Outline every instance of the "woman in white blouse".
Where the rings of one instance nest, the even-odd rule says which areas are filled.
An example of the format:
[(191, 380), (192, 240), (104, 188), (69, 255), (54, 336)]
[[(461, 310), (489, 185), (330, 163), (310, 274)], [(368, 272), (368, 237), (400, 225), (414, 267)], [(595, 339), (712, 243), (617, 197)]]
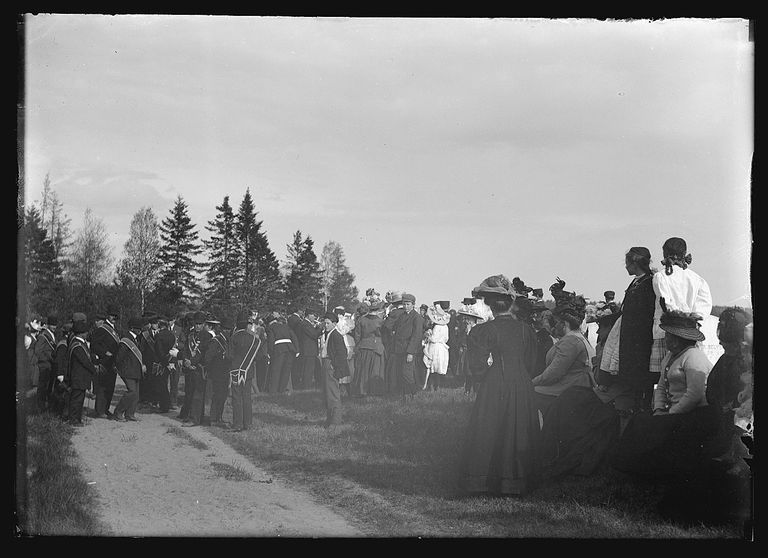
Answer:
[(660, 326), (660, 320), (664, 310), (675, 312), (695, 313), (703, 317), (710, 316), (712, 308), (712, 299), (709, 287), (706, 281), (689, 267), (693, 257), (687, 252), (687, 245), (684, 239), (672, 236), (663, 243), (663, 269), (653, 275), (652, 285), (656, 296), (653, 331), (653, 342), (650, 361), (650, 373), (661, 374), (661, 362), (667, 352), (664, 330)]

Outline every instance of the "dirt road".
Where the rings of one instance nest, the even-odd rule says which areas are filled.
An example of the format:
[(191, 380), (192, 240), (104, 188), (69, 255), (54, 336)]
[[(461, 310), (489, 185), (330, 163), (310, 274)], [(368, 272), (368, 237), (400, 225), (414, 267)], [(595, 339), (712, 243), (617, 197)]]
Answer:
[(251, 463), (204, 427), (181, 428), (179, 422), (169, 416), (157, 414), (139, 414), (140, 422), (118, 422), (105, 419), (87, 418), (85, 427), (76, 430), (72, 442), (82, 462), (83, 475), (99, 494), (98, 514), (115, 536), (230, 537), (360, 537), (360, 533), (343, 518), (316, 502), (307, 494), (291, 489)]

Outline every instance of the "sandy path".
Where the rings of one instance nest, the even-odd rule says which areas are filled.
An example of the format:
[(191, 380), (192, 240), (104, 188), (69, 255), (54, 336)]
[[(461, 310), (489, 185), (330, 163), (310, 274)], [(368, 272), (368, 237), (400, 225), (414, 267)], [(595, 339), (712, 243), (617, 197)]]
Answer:
[[(210, 433), (206, 427), (182, 428), (177, 420), (158, 414), (139, 414), (140, 422), (125, 422), (87, 418), (85, 428), (76, 429), (72, 442), (81, 460), (84, 477), (96, 490), (99, 496), (98, 514), (115, 536), (144, 536), (203, 537), (226, 536), (251, 537), (358, 537), (360, 533), (340, 516), (313, 501), (309, 495), (289, 488), (254, 465), (224, 442)], [(251, 476), (246, 480), (227, 480), (220, 471), (234, 468)], [(183, 431), (208, 448), (199, 450), (192, 441), (173, 432)]]

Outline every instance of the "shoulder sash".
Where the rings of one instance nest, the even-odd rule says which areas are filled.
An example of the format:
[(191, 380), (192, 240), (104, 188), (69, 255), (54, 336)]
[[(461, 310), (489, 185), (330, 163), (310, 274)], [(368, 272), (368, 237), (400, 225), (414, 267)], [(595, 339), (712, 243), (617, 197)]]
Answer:
[(140, 365), (143, 365), (143, 360), (141, 352), (133, 341), (126, 337), (124, 337), (119, 342), (126, 346), (133, 354), (137, 359)]

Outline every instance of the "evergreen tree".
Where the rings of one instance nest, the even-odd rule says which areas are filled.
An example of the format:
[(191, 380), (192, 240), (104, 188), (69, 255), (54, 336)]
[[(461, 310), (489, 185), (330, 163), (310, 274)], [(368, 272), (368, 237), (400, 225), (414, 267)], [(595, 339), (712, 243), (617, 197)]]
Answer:
[(334, 241), (328, 241), (323, 248), (320, 261), (323, 279), (322, 288), (324, 299), (324, 306), (326, 311), (342, 305), (348, 310), (353, 311), (357, 305), (358, 289), (354, 285), (355, 275), (351, 273), (346, 263), (343, 249), (340, 244)]
[(171, 296), (177, 299), (195, 297), (201, 295), (201, 288), (196, 274), (201, 266), (194, 258), (202, 253), (202, 246), (198, 239), (198, 234), (188, 214), (188, 206), (180, 194), (169, 214), (160, 224), (160, 230), (161, 244), (159, 257), (162, 268), (162, 281), (163, 289), (167, 290)]
[(130, 236), (124, 247), (124, 256), (117, 268), (117, 274), (122, 284), (131, 286), (138, 291), (140, 299), (140, 311), (144, 312), (147, 293), (153, 290), (160, 280), (160, 276), (158, 272), (160, 248), (159, 229), (156, 217), (150, 207), (143, 207), (135, 214), (130, 225)]
[(22, 230), (24, 251), (24, 274), (27, 298), (26, 303), (27, 316), (31, 311), (43, 315), (59, 312), (63, 285), (61, 265), (56, 256), (53, 244), (48, 237), (47, 232), (43, 226), (41, 215), (33, 205), (26, 211), (24, 226)]
[(301, 231), (297, 230), (291, 244), (287, 245), (288, 255), (286, 270), (286, 294), (287, 302), (294, 304), (301, 308), (306, 307), (321, 308), (323, 304), (322, 285), (322, 279), (319, 262), (314, 251), (314, 242), (308, 234), (303, 240)]
[(241, 251), (235, 235), (235, 216), (229, 202), (229, 196), (225, 196), (222, 205), (216, 207), (218, 213), (215, 219), (208, 222), (206, 229), (212, 233), (209, 240), (202, 240), (208, 252), (208, 260), (206, 274), (208, 286), (205, 290), (205, 294), (211, 306), (223, 308), (233, 307), (236, 301), (236, 290), (240, 281), (240, 271)]
[(253, 201), (248, 188), (240, 205), (235, 226), (237, 239), (242, 253), (240, 275), (242, 280), (238, 294), (240, 307), (246, 309), (272, 307), (279, 304), (281, 296), (281, 279), (278, 260), (270, 248), (266, 234), (262, 229), (262, 221), (258, 220)]

